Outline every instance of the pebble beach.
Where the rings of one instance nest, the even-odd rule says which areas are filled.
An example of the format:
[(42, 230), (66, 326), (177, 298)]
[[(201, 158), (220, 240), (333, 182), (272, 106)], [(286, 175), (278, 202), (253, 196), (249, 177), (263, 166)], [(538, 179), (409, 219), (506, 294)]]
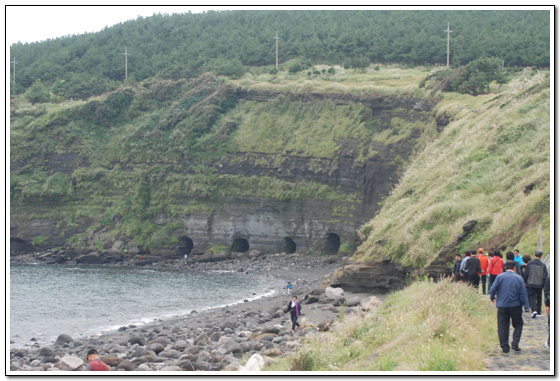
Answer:
[[(324, 288), (323, 278), (344, 263), (344, 259), (336, 257), (299, 257), (295, 255), (270, 255), (265, 257), (242, 260), (238, 259), (215, 263), (197, 263), (185, 264), (178, 261), (165, 261), (150, 265), (159, 268), (182, 266), (187, 270), (208, 271), (232, 271), (241, 272), (249, 276), (253, 273), (290, 281), (295, 285), (291, 296), (284, 290), (256, 300), (250, 300), (254, 290), (247, 290), (247, 298), (241, 303), (200, 311), (193, 310), (189, 315), (138, 326), (122, 326), (118, 330), (84, 338), (75, 338), (62, 331), (52, 345), (32, 344), (23, 348), (10, 348), (10, 370), (17, 374), (21, 372), (64, 371), (84, 371), (88, 349), (95, 348), (103, 361), (109, 365), (111, 371), (145, 371), (172, 372), (195, 371), (229, 371), (236, 372), (247, 370), (244, 366), (248, 359), (257, 355), (265, 363), (274, 361), (276, 357), (297, 350), (305, 337), (320, 334), (336, 324), (341, 314), (359, 313), (362, 304), (373, 298), (383, 299), (382, 295), (348, 293), (341, 289)], [(292, 295), (297, 295), (302, 305), (301, 328), (291, 332), (290, 314), (284, 311)], [(17, 258), (20, 262), (33, 260), (31, 256)]]

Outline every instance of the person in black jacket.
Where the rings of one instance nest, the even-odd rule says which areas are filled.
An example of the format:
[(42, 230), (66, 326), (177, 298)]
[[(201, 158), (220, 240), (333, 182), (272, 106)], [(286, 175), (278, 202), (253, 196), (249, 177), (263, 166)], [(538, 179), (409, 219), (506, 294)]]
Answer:
[(474, 256), (471, 251), (471, 256), (467, 261), (465, 265), (465, 271), (467, 274), (468, 283), (475, 288), (478, 288), (480, 280), (481, 264), (480, 259)]
[(516, 263), (515, 269), (514, 270), (516, 274), (522, 276), (521, 268), (520, 268), (519, 264), (515, 259), (515, 255), (512, 251), (508, 251), (506, 254), (506, 260), (508, 260), (504, 263), (503, 272), (505, 272), (505, 264), (512, 261)]
[(455, 262), (452, 274), (452, 277), (455, 282), (458, 282), (462, 280), (462, 275), (460, 270), (462, 259), (462, 257), (460, 253), (457, 253), (456, 256), (456, 262)]
[(289, 311), (291, 315), (292, 327), (292, 333), (293, 333), (295, 329), (300, 327), (300, 325), (297, 321), (298, 318), (301, 314), (301, 307), (297, 299), (297, 296), (293, 296), (292, 300), (288, 304), (288, 311)]
[(532, 313), (531, 317), (533, 318), (541, 316), (542, 300), (543, 288), (548, 275), (547, 266), (540, 260), (543, 254), (542, 251), (536, 251), (535, 255), (535, 259), (532, 260), (527, 264), (524, 276), (524, 280), (527, 288)]

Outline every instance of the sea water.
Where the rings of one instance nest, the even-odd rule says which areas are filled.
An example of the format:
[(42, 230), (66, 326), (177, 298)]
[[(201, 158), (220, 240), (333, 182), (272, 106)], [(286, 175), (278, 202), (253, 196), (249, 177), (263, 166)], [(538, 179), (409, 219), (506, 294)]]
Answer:
[(74, 338), (81, 338), (117, 329), (130, 324), (140, 325), (187, 315), (194, 310), (199, 311), (255, 299), (278, 292), (282, 286), (281, 280), (257, 275), (249, 275), (237, 272), (199, 272), (186, 269), (151, 269), (140, 267), (114, 267), (86, 265), (10, 265), (10, 315), (9, 338), (14, 341), (11, 347), (23, 347), (31, 345), (36, 341), (41, 345), (52, 345), (59, 334), (68, 334)]

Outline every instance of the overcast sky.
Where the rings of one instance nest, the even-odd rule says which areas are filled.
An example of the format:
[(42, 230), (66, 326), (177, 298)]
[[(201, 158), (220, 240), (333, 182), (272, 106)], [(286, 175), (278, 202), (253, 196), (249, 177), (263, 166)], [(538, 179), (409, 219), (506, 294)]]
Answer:
[(8, 45), (19, 42), (24, 43), (42, 41), (59, 37), (90, 32), (97, 32), (108, 26), (135, 19), (139, 16), (148, 17), (156, 13), (166, 14), (193, 12), (200, 12), (210, 7), (176, 6), (52, 6), (28, 6), (7, 6), (6, 11), (6, 36)]

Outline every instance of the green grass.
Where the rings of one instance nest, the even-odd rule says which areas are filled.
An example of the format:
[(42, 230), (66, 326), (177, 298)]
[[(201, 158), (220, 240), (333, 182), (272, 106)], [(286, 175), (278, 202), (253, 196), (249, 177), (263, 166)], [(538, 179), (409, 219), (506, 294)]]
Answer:
[[(434, 113), (451, 115), (452, 121), (441, 134), (410, 160), (399, 183), (385, 200), (377, 216), (361, 228), (367, 230), (369, 238), (359, 247), (354, 259), (362, 261), (383, 257), (418, 266), (429, 264), (452, 238), (461, 233), (463, 224), (476, 219), (480, 224), (471, 235), (459, 244), (459, 251), (488, 243), (496, 236), (504, 234), (503, 243), (509, 249), (521, 242), (526, 251), (532, 253), (537, 245), (529, 243), (534, 236), (535, 226), (524, 226), (523, 221), (537, 221), (543, 224), (545, 237), (549, 237), (550, 221), (550, 94), (548, 74), (544, 72), (537, 75), (525, 71), (513, 80), (501, 94), (489, 94), (476, 97), (456, 94), (444, 94)], [(550, 250), (549, 239), (544, 244), (545, 253)], [(524, 190), (532, 184), (533, 188), (529, 193)], [(483, 247), (490, 250), (497, 247)]]
[(294, 353), (285, 356), (263, 370), (272, 371), (302, 370), (308, 371), (483, 371), (487, 363), (487, 351), (498, 343), (495, 325), (495, 307), (486, 299), (482, 299), (475, 290), (462, 283), (453, 283), (448, 279), (437, 283), (427, 280), (418, 280), (403, 290), (390, 294), (382, 304), (374, 299), (365, 305), (366, 311), (362, 314), (349, 314), (329, 331), (313, 337)]

